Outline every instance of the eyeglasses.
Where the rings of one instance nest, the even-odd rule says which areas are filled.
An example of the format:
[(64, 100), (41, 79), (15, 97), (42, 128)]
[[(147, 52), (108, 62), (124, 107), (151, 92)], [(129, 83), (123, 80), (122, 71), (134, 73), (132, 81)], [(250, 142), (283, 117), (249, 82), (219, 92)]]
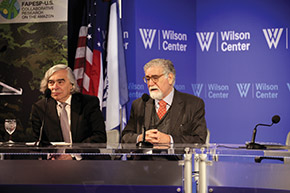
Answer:
[(155, 83), (157, 83), (160, 77), (161, 77), (166, 74), (162, 74), (160, 75), (152, 75), (151, 77), (149, 76), (145, 76), (144, 75), (143, 80), (147, 85), (149, 83), (150, 79)]

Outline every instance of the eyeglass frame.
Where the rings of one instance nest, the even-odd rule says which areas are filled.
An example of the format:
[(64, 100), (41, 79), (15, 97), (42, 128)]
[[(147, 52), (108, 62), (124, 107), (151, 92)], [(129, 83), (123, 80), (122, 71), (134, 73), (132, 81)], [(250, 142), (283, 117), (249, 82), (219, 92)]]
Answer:
[(144, 76), (143, 79), (144, 83), (148, 84), (149, 81), (152, 80), (154, 84), (155, 82), (155, 84), (160, 80), (158, 79), (165, 75), (167, 74), (165, 73), (160, 74), (162, 75), (153, 75), (150, 77), (148, 76)]

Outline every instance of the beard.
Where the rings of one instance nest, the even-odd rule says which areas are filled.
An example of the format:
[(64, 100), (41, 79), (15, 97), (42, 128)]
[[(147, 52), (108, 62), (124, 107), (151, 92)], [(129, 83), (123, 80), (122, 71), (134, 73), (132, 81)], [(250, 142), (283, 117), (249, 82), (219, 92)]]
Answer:
[(149, 89), (150, 97), (153, 99), (161, 100), (163, 98), (163, 94), (161, 90), (157, 87), (153, 87)]

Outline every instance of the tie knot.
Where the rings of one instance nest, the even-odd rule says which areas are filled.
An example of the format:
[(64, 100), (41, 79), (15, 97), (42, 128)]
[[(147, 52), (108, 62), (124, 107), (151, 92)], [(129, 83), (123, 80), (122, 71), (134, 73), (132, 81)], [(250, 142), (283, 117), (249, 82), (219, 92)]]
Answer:
[(68, 103), (63, 102), (60, 104), (61, 108), (65, 108), (67, 104)]
[(159, 103), (160, 107), (165, 107), (167, 103), (163, 100), (160, 100)]

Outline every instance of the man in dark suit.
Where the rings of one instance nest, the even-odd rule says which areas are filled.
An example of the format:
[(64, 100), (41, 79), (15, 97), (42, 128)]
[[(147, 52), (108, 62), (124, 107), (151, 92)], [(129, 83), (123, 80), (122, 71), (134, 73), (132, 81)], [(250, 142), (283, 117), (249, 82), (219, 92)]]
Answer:
[[(147, 101), (141, 98), (135, 100), (132, 104), (130, 117), (127, 125), (122, 133), (122, 143), (135, 143), (143, 140), (142, 130), (145, 125), (146, 130), (145, 140), (155, 145), (158, 144), (186, 143), (205, 143), (207, 132), (205, 117), (205, 106), (203, 100), (195, 96), (177, 91), (174, 87), (176, 73), (173, 64), (170, 60), (160, 59), (153, 59), (144, 66), (145, 77), (143, 78), (148, 87), (150, 95), (150, 99)], [(145, 116), (144, 113), (144, 107), (145, 109)]]
[[(44, 93), (48, 88), (51, 92), (51, 98), (50, 96), (37, 102), (32, 106), (31, 121), (35, 140), (38, 140), (40, 133), (40, 129), (44, 119), (44, 123), (42, 137), (42, 142), (62, 142), (64, 141), (68, 143), (106, 143), (106, 135), (104, 119), (100, 110), (99, 99), (94, 96), (85, 95), (81, 94), (73, 73), (71, 69), (65, 65), (60, 64), (52, 67), (45, 73), (45, 76), (41, 82), (41, 86), (40, 90)], [(64, 129), (61, 116), (65, 109), (67, 128), (67, 133)], [(61, 105), (65, 104), (64, 107)]]

